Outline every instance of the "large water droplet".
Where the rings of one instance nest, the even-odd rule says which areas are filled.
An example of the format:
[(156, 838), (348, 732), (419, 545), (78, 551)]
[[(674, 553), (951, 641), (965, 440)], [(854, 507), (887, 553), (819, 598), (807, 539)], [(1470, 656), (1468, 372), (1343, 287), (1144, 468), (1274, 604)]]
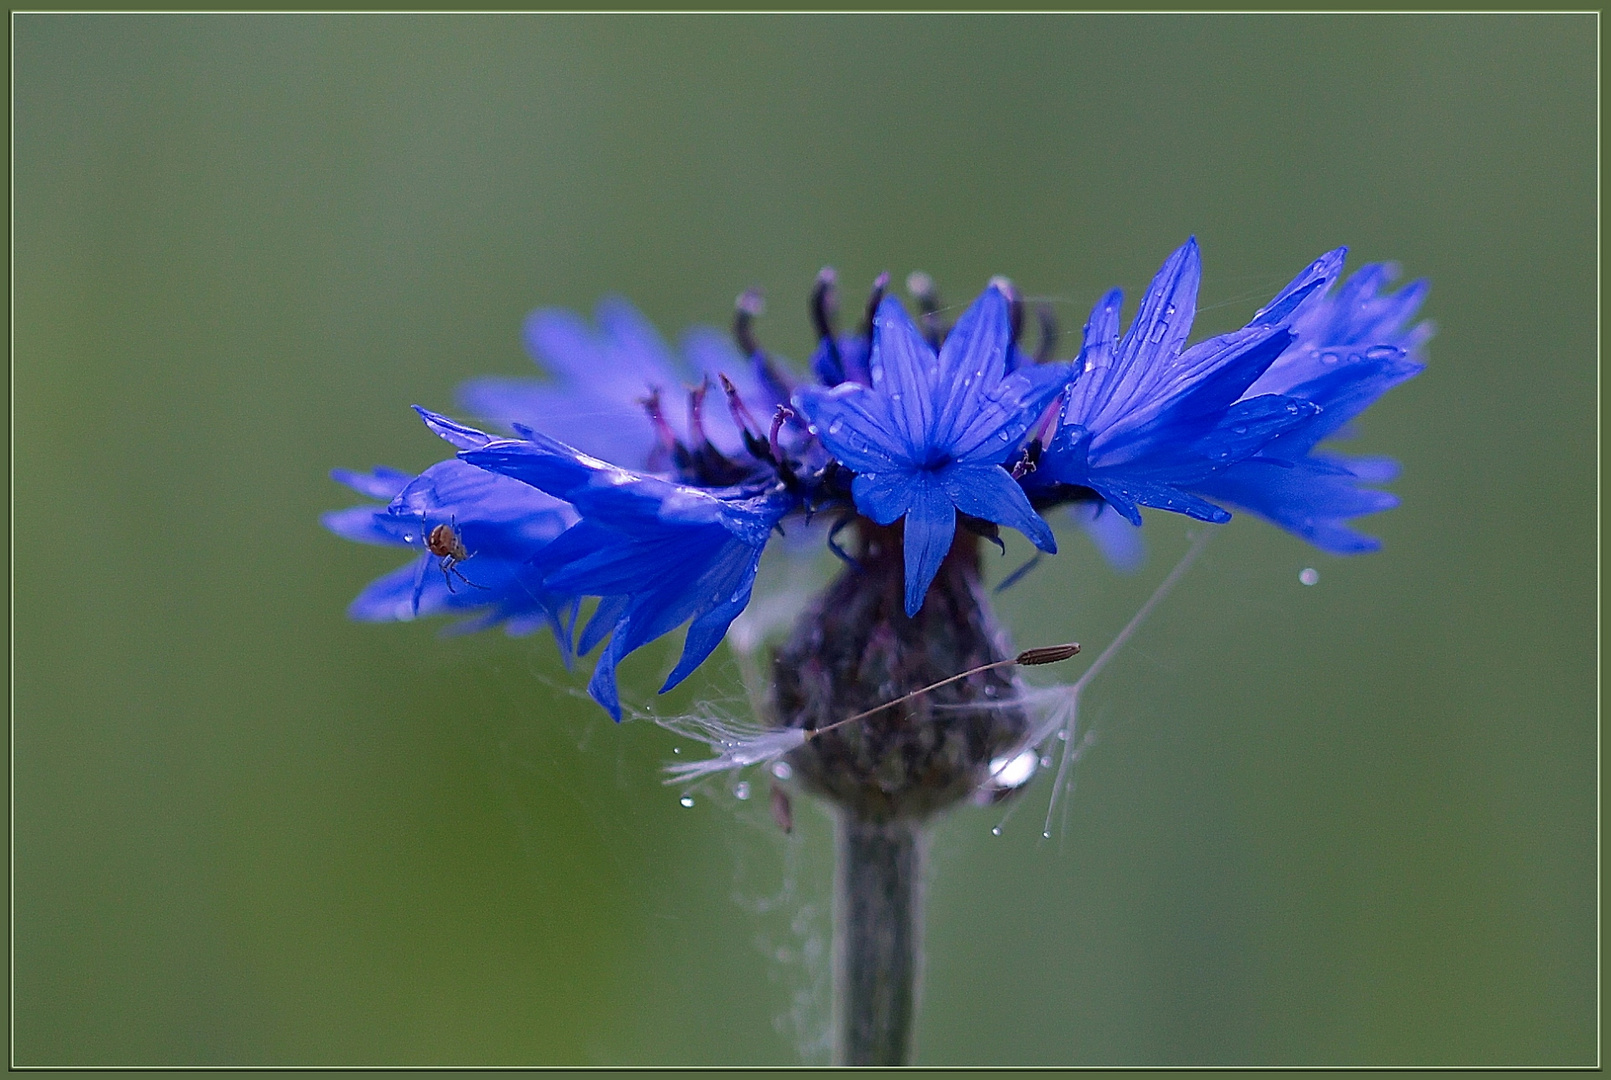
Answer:
[(694, 806), (695, 802), (694, 798), (690, 795), (683, 795), (678, 801), (681, 806), (685, 808), (690, 808)]
[(1331, 351), (1321, 352), (1319, 359), (1324, 365), (1335, 365), (1341, 360), (1341, 356), (1337, 352)]
[(1318, 583), (1319, 578), (1319, 574), (1317, 570), (1313, 568), (1305, 568), (1299, 572), (1298, 576), (1300, 583), (1306, 586), (1312, 586)]
[(1394, 347), (1378, 345), (1367, 349), (1365, 353), (1366, 358), (1376, 360), (1390, 358), (1396, 356), (1400, 350)]
[(996, 826), (991, 829), (991, 834), (998, 837), (1002, 834), (1002, 830), (1000, 826)]
[(792, 768), (787, 762), (779, 761), (772, 764), (771, 771), (774, 777), (780, 780), (787, 781), (792, 777)]

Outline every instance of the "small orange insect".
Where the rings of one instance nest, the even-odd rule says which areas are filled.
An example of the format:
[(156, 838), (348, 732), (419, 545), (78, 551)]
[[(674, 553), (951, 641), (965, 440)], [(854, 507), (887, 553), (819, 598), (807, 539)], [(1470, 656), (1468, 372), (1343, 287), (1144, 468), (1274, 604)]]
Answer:
[(453, 527), (447, 524), (439, 524), (431, 529), (426, 539), (426, 546), (429, 552), (439, 559), (439, 568), (450, 591), (454, 591), (450, 574), (458, 576), (461, 581), (472, 587), (482, 589), (487, 588), (470, 581), (457, 566), (472, 557)]

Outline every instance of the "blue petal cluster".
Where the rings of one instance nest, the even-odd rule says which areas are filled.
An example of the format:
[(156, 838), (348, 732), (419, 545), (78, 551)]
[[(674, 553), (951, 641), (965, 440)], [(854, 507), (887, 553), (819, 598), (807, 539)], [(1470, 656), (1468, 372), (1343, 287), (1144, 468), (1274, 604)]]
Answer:
[[(1318, 258), (1239, 330), (1188, 345), (1201, 269), (1197, 245), (1190, 240), (1164, 263), (1122, 335), (1118, 290), (1096, 303), (1074, 363), (1051, 360), (1055, 330), (1044, 316), (1039, 356), (1027, 356), (1019, 341), (1024, 305), (999, 278), (948, 328), (932, 293), (920, 293), (921, 328), (878, 280), (860, 333), (841, 334), (833, 324), (833, 274), (824, 270), (811, 299), (819, 343), (803, 384), (753, 339), (754, 297), (741, 298), (733, 342), (711, 330), (690, 331), (676, 352), (623, 300), (601, 302), (592, 325), (569, 312), (539, 311), (526, 321), (526, 343), (551, 380), (477, 379), (460, 389), (460, 404), (502, 431), (492, 434), (419, 409), (427, 425), (458, 452), (416, 476), (382, 468), (331, 474), (363, 495), (385, 502), (325, 514), (324, 525), (346, 539), (414, 548), (418, 556), (365, 589), (349, 609), (360, 620), (406, 620), (421, 614), (464, 613), (463, 630), (502, 624), (512, 634), (548, 627), (566, 659), (602, 646), (588, 692), (619, 721), (616, 666), (627, 654), (686, 624), (682, 655), (661, 689), (672, 688), (710, 655), (750, 599), (761, 554), (787, 517), (834, 511), (902, 529), (907, 615), (919, 610), (960, 526), (985, 537), (1006, 525), (1049, 554), (1057, 545), (1043, 513), (1071, 505), (1117, 559), (1135, 550), (1107, 524), (1119, 517), (1140, 526), (1143, 506), (1222, 523), (1233, 506), (1263, 517), (1328, 551), (1350, 554), (1377, 546), (1345, 523), (1395, 504), (1391, 494), (1364, 486), (1390, 479), (1396, 467), (1385, 459), (1345, 458), (1316, 449), (1390, 388), (1420, 372), (1431, 324), (1412, 324), (1427, 287), (1422, 281), (1388, 292), (1394, 269), (1370, 265), (1339, 284), (1343, 249)], [(686, 423), (673, 421), (677, 397), (686, 400)]]
[(883, 526), (904, 518), (906, 614), (915, 615), (953, 540), (958, 512), (1019, 530), (1043, 551), (1056, 552), (1054, 536), (1014, 477), (1002, 466), (1018, 452), (1029, 428), (1070, 380), (1068, 365), (1048, 364), (1008, 371), (1010, 332), (1008, 300), (1000, 288), (991, 287), (966, 311), (937, 352), (927, 344), (896, 299), (886, 298), (879, 304), (870, 361), (870, 385), (846, 380), (831, 389), (803, 388), (794, 397), (822, 444), (839, 463), (856, 473), (851, 490), (857, 510)]

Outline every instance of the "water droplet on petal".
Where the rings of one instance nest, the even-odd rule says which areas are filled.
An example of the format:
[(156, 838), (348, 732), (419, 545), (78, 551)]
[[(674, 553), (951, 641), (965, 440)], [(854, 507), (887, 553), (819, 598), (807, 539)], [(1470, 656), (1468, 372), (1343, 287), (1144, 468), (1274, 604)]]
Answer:
[(733, 791), (734, 797), (741, 801), (747, 800), (750, 796), (751, 792), (750, 784), (746, 781), (741, 781), (734, 786)]
[(1319, 358), (1322, 363), (1328, 365), (1335, 365), (1340, 361), (1341, 357), (1338, 353), (1331, 351), (1327, 351), (1320, 354)]
[(1161, 341), (1166, 332), (1167, 328), (1164, 322), (1160, 321), (1153, 329), (1149, 339), (1151, 343), (1155, 344)]
[(1306, 586), (1312, 586), (1318, 583), (1319, 578), (1319, 574), (1317, 570), (1313, 568), (1306, 568), (1299, 572), (1298, 576), (1300, 583)]
[(827, 431), (828, 436), (837, 435), (843, 427), (843, 420), (836, 419), (832, 421)]
[(771, 771), (775, 778), (786, 781), (792, 777), (792, 768), (787, 762), (779, 761), (772, 764)]
[(694, 806), (695, 802), (694, 798), (689, 795), (684, 795), (679, 800), (679, 804), (685, 808), (690, 808)]
[(1367, 349), (1365, 353), (1366, 358), (1376, 360), (1390, 358), (1397, 355), (1401, 350), (1390, 346), (1377, 345)]

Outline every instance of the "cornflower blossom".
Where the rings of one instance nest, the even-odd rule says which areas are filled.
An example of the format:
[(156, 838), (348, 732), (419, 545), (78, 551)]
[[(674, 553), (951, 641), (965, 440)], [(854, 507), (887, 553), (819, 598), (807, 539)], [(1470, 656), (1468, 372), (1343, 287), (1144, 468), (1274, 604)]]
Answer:
[[(995, 278), (950, 327), (927, 275), (909, 277), (918, 321), (876, 280), (859, 331), (838, 329), (834, 272), (819, 274), (808, 307), (819, 340), (804, 380), (768, 354), (754, 336), (759, 295), (740, 296), (730, 342), (709, 330), (690, 331), (677, 353), (623, 300), (601, 302), (593, 327), (571, 313), (539, 310), (526, 323), (526, 343), (553, 380), (477, 379), (461, 389), (459, 402), (497, 430), (488, 432), (415, 407), (456, 454), (415, 476), (384, 468), (332, 477), (384, 503), (328, 513), (325, 525), (348, 540), (412, 547), (419, 554), (363, 591), (349, 611), (374, 622), (462, 612), (458, 629), (551, 630), (566, 662), (599, 649), (587, 692), (618, 721), (624, 716), (615, 673), (625, 656), (686, 624), (682, 653), (660, 690), (678, 685), (729, 636), (751, 669), (756, 615), (733, 627), (751, 602), (763, 551), (791, 528), (819, 516), (833, 523), (825, 540), (846, 568), (801, 610), (774, 653), (753, 721), (699, 712), (658, 722), (711, 748), (714, 757), (670, 768), (675, 783), (770, 762), (840, 810), (836, 955), (843, 1062), (900, 1065), (909, 1059), (919, 955), (923, 821), (959, 801), (992, 802), (1022, 788), (1040, 767), (1040, 746), (1060, 731), (1066, 739), (1057, 790), (1078, 750), (1071, 742), (1081, 692), (1196, 557), (1202, 538), (1126, 628), (1071, 686), (1033, 690), (1004, 669), (1077, 653), (1076, 644), (1012, 655), (983, 588), (979, 546), (1009, 527), (1048, 555), (1058, 548), (1045, 514), (1069, 510), (1117, 563), (1133, 556), (1143, 506), (1220, 524), (1243, 508), (1334, 554), (1368, 551), (1377, 545), (1347, 523), (1395, 504), (1392, 494), (1367, 486), (1392, 478), (1391, 460), (1335, 456), (1318, 448), (1390, 388), (1419, 373), (1430, 324), (1411, 325), (1425, 283), (1386, 293), (1391, 267), (1370, 265), (1339, 284), (1344, 250), (1321, 255), (1238, 330), (1188, 345), (1202, 267), (1194, 239), (1165, 261), (1123, 334), (1117, 289), (1094, 306), (1074, 362), (1055, 361), (1056, 325), (1043, 308), (1035, 353), (1020, 346), (1026, 307), (1008, 280)], [(787, 793), (773, 787), (774, 814), (788, 828)], [(679, 428), (671, 397), (681, 392), (687, 408)]]
[[(503, 430), (493, 435), (420, 409), (428, 426), (460, 452), (414, 478), (389, 469), (331, 474), (362, 494), (389, 502), (325, 515), (326, 527), (351, 540), (416, 547), (421, 556), (366, 588), (349, 610), (359, 620), (407, 620), (422, 614), (466, 613), (462, 629), (552, 630), (566, 659), (606, 643), (588, 691), (617, 719), (622, 715), (613, 672), (623, 656), (687, 622), (684, 654), (661, 690), (676, 685), (711, 653), (749, 598), (761, 550), (790, 521), (824, 513), (896, 529), (884, 538), (903, 550), (905, 614), (917, 615), (957, 534), (994, 539), (999, 525), (1020, 531), (1045, 553), (1057, 550), (1045, 513), (1066, 503), (1092, 517), (1114, 513), (1139, 526), (1142, 505), (1221, 523), (1243, 508), (1337, 554), (1376, 547), (1344, 522), (1395, 505), (1392, 494), (1362, 486), (1392, 478), (1394, 464), (1382, 458), (1342, 458), (1315, 449), (1388, 389), (1416, 374), (1431, 324), (1410, 325), (1426, 284), (1384, 293), (1392, 268), (1370, 265), (1337, 286), (1343, 248), (1317, 259), (1240, 330), (1187, 346), (1201, 269), (1195, 240), (1165, 261), (1122, 338), (1118, 290), (1097, 302), (1072, 365), (1019, 349), (1023, 307), (1009, 283), (997, 278), (948, 329), (926, 278), (914, 274), (920, 326), (879, 280), (859, 333), (836, 329), (833, 272), (819, 276), (810, 307), (819, 339), (810, 382), (797, 381), (754, 341), (755, 297), (741, 297), (734, 344), (708, 328), (689, 332), (677, 355), (624, 300), (601, 302), (594, 327), (569, 312), (539, 310), (525, 324), (526, 344), (555, 380), (479, 378), (461, 388), (460, 402)], [(431, 531), (445, 523), (470, 557), (449, 565), (428, 550)], [(680, 435), (666, 413), (670, 394), (686, 394), (686, 422)], [(577, 610), (587, 596), (599, 601), (578, 634)]]

